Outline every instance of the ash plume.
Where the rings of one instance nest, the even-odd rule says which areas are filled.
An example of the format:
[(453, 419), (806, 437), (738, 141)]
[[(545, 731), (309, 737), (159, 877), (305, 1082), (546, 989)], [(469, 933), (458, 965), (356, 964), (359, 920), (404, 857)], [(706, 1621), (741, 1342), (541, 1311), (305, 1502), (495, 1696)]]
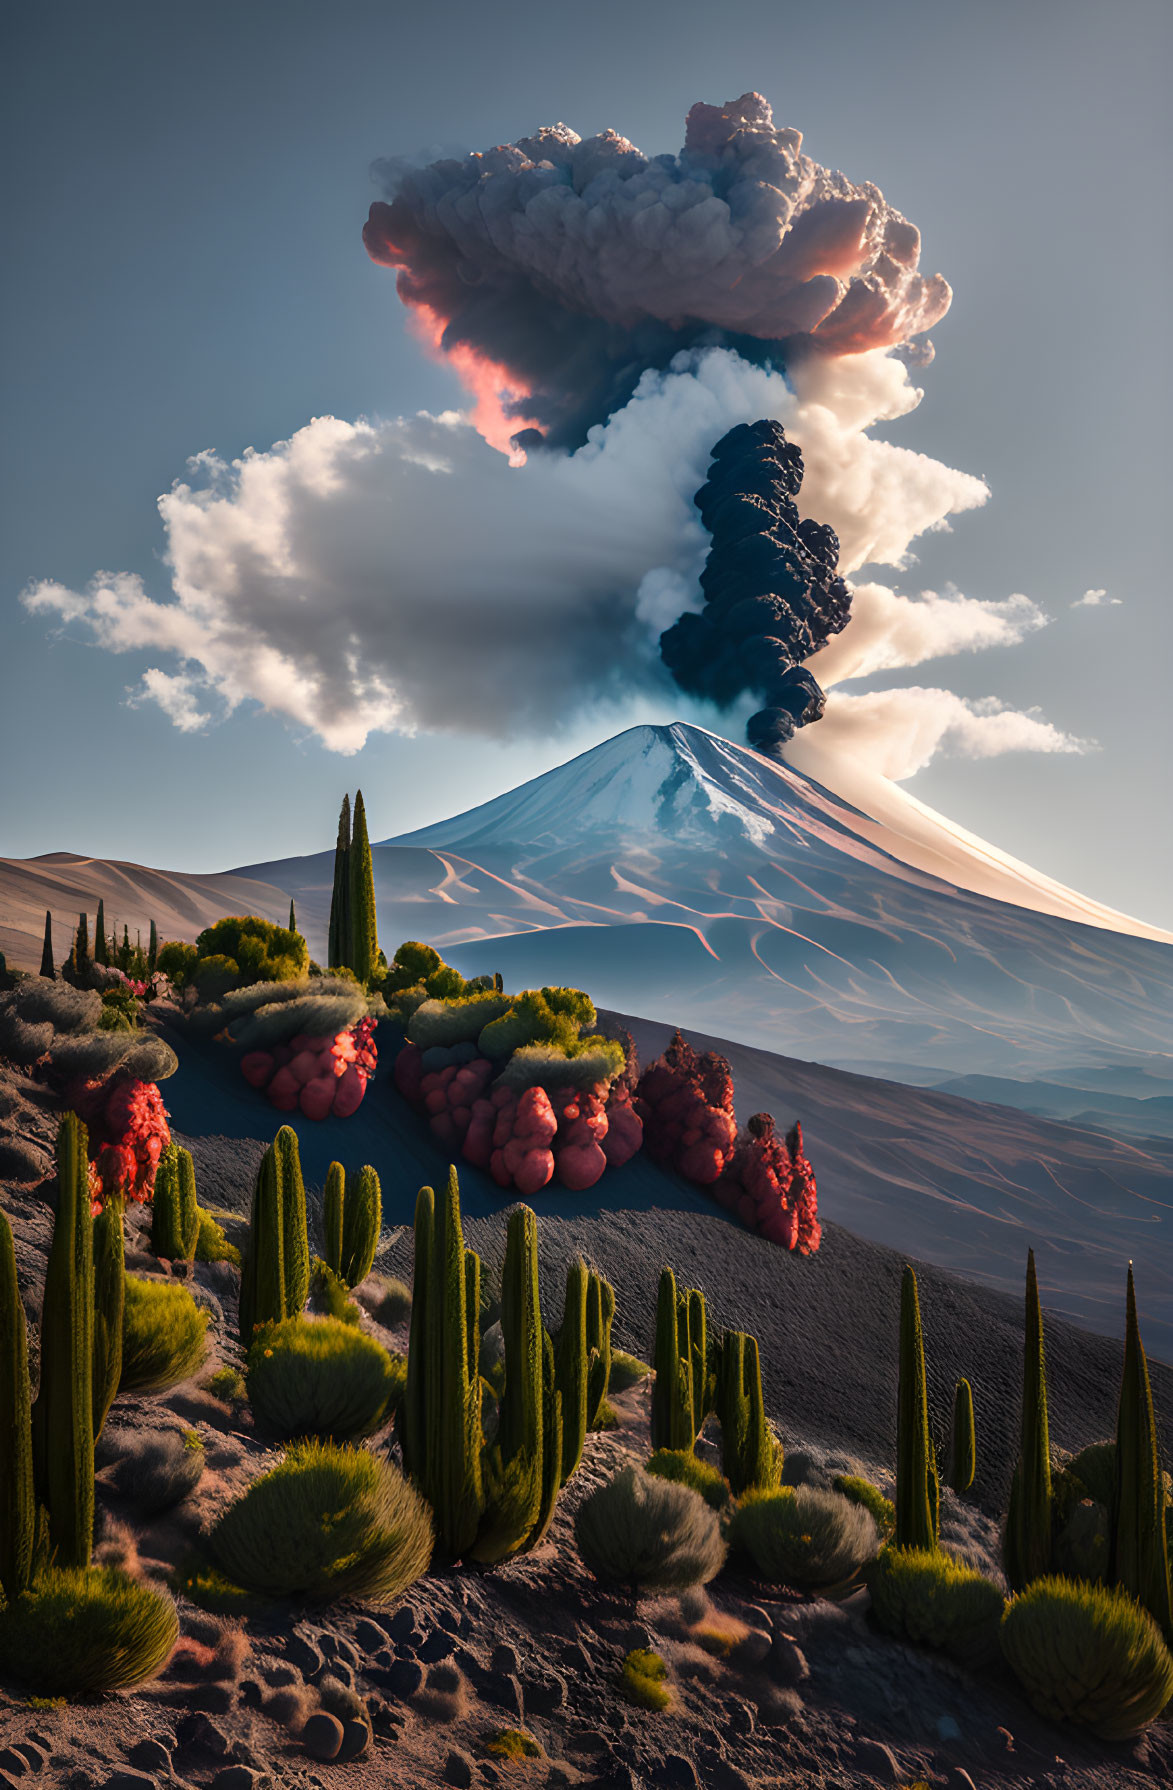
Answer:
[(856, 184), (803, 155), (800, 131), (776, 126), (764, 97), (750, 92), (722, 106), (693, 105), (680, 154), (649, 157), (611, 129), (584, 140), (563, 123), (490, 150), (417, 167), (396, 159), (375, 164), (389, 198), (372, 204), (363, 239), (372, 260), (397, 270), (398, 294), (473, 390), (499, 393), (502, 419), (513, 419), (523, 445), (579, 446), (589, 430), (627, 402), (646, 369), (665, 369), (679, 350), (723, 345), (754, 363), (780, 365), (811, 351), (837, 356), (906, 344), (941, 320), (952, 296), (944, 278), (919, 272), (920, 234), (871, 183)]
[(716, 443), (707, 480), (693, 500), (713, 541), (699, 582), (706, 601), (700, 613), (687, 612), (659, 639), (662, 659), (684, 691), (728, 707), (748, 690), (766, 704), (747, 721), (747, 742), (756, 749), (771, 754), (792, 738), (796, 729), (822, 717), (825, 695), (803, 662), (848, 624), (852, 595), (838, 572), (839, 542), (833, 528), (800, 517), (795, 501), (803, 481), (802, 453), (776, 421), (765, 419), (733, 427)]

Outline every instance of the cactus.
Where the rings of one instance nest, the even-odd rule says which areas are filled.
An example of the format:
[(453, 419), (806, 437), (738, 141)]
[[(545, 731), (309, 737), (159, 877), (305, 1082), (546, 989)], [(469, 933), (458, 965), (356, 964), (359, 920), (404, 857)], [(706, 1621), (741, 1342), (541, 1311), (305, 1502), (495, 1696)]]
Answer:
[(75, 1114), (68, 1112), (60, 1123), (57, 1140), (58, 1204), (46, 1275), (40, 1332), (41, 1350), (40, 1386), (32, 1414), (35, 1476), (39, 1496), (48, 1511), (49, 1538), (58, 1566), (88, 1568), (92, 1546), (94, 1507), (93, 1385), (93, 1222), (88, 1180), (87, 1131)]
[(256, 1324), (282, 1320), (287, 1314), (284, 1263), (284, 1225), (279, 1160), (274, 1146), (269, 1146), (262, 1159), (254, 1186), (249, 1235), (244, 1255), (240, 1295), (240, 1340), (247, 1349)]
[(581, 1461), (587, 1426), (588, 1387), (587, 1306), (588, 1272), (580, 1256), (570, 1265), (567, 1274), (563, 1316), (557, 1351), (556, 1384), (560, 1399), (561, 1455), (561, 1484), (568, 1480)]
[(1173, 1619), (1163, 1477), (1158, 1453), (1155, 1417), (1147, 1362), (1137, 1317), (1132, 1263), (1128, 1264), (1125, 1353), (1117, 1423), (1115, 1487), (1111, 1511), (1110, 1579), (1124, 1588), (1147, 1609), (1172, 1645)]
[[(674, 1450), (693, 1449), (702, 1418), (707, 1385), (705, 1322), (703, 1294), (688, 1290), (678, 1295), (672, 1270), (663, 1269), (658, 1292), (654, 1360), (655, 1376), (651, 1412), (652, 1450), (663, 1448)], [(699, 1415), (695, 1393), (700, 1386), (701, 1408)], [(700, 1333), (694, 1342), (692, 1326), (695, 1320)]]
[(278, 1163), (282, 1209), (283, 1238), (284, 1316), (297, 1316), (303, 1311), (308, 1296), (310, 1276), (310, 1254), (308, 1238), (306, 1197), (300, 1162), (298, 1138), (291, 1126), (281, 1126), (273, 1145)]
[(953, 1411), (950, 1482), (956, 1495), (963, 1495), (973, 1484), (976, 1464), (974, 1420), (972, 1390), (968, 1379), (962, 1378), (956, 1384)]
[(615, 1310), (615, 1294), (609, 1283), (592, 1270), (587, 1278), (586, 1339), (588, 1355), (587, 1428), (590, 1432), (601, 1425), (607, 1410), (607, 1398), (611, 1369), (611, 1331)]
[(896, 1547), (933, 1551), (938, 1542), (939, 1492), (935, 1461), (929, 1435), (927, 1391), (921, 1322), (916, 1279), (912, 1268), (906, 1264), (902, 1277), (897, 1443)]
[(345, 1193), (345, 1170), (339, 1162), (332, 1162), (327, 1170), (323, 1200), (323, 1259), (335, 1275), (342, 1278), (343, 1234), (343, 1220)]
[(414, 1221), (414, 1261), (406, 1386), (400, 1414), (399, 1431), (405, 1466), (409, 1474), (427, 1495), (427, 1398), (428, 1366), (426, 1359), (430, 1342), (430, 1302), (435, 1222), (435, 1197), (431, 1187), (422, 1187), (417, 1196)]
[(39, 975), (51, 979), (55, 979), (55, 968), (52, 937), (52, 918), (51, 911), (46, 910), (42, 955)]
[(706, 1310), (703, 1292), (691, 1289), (686, 1295), (688, 1303), (688, 1325), (689, 1361), (692, 1384), (692, 1404), (697, 1433), (702, 1428), (706, 1416), (713, 1407), (713, 1385), (709, 1367)]
[(1004, 1567), (1012, 1589), (1018, 1592), (1050, 1571), (1052, 1540), (1052, 1492), (1043, 1328), (1033, 1250), (1028, 1251), (1025, 1309), (1025, 1336), (1020, 1451), (1012, 1479), (1004, 1543)]
[(345, 1200), (343, 1214), (342, 1277), (352, 1289), (358, 1286), (370, 1271), (378, 1243), (381, 1225), (381, 1191), (379, 1178), (373, 1167), (364, 1166)]
[(95, 1443), (100, 1435), (109, 1410), (118, 1390), (122, 1372), (125, 1293), (125, 1264), (122, 1198), (116, 1194), (109, 1194), (93, 1224), (94, 1305), (92, 1400), (93, 1432)]
[(542, 1466), (539, 1507), (535, 1521), (525, 1543), (528, 1552), (538, 1545), (548, 1531), (561, 1487), (569, 1474), (563, 1472), (564, 1457), (562, 1396), (557, 1383), (557, 1369), (554, 1349), (549, 1333), (542, 1329)]
[(735, 1498), (750, 1490), (770, 1490), (779, 1483), (783, 1453), (771, 1434), (765, 1414), (758, 1346), (754, 1336), (730, 1330), (723, 1335), (717, 1357), (716, 1396), (715, 1406), (722, 1432), (722, 1469)]
[(13, 1600), (27, 1590), (31, 1582), (36, 1520), (33, 1469), (30, 1392), (27, 1357), (27, 1327), (19, 1290), (12, 1233), (6, 1217), (0, 1210), (0, 1599)]
[(476, 1387), (479, 1377), (481, 1286), (481, 1259), (475, 1251), (466, 1248), (464, 1262), (465, 1286), (465, 1314), (467, 1369), (471, 1385)]
[(153, 1196), (151, 1241), (153, 1252), (164, 1260), (194, 1260), (200, 1224), (194, 1165), (190, 1152), (172, 1142), (164, 1150), (159, 1161)]

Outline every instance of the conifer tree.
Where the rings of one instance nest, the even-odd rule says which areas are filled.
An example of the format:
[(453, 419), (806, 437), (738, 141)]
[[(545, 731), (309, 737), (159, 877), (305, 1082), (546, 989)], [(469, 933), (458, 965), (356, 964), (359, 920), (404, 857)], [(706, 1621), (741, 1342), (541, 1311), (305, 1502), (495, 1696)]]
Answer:
[(916, 1278), (911, 1266), (906, 1265), (902, 1279), (897, 1438), (896, 1546), (936, 1551), (938, 1534), (939, 1497), (936, 1467), (930, 1440), (926, 1378), (921, 1323)]
[(1123, 1586), (1148, 1610), (1169, 1640), (1173, 1641), (1173, 1607), (1165, 1514), (1165, 1490), (1158, 1451), (1156, 1426), (1149, 1373), (1137, 1316), (1132, 1263), (1128, 1266), (1125, 1355), (1118, 1411), (1116, 1446), (1116, 1480), (1111, 1519), (1110, 1581)]
[(158, 939), (156, 922), (153, 918), (150, 923), (149, 944), (147, 961), (149, 973), (153, 976), (157, 968), (158, 948)]
[(327, 967), (351, 967), (352, 941), (350, 918), (350, 883), (351, 821), (349, 794), (343, 796), (340, 813), (335, 854), (334, 877), (329, 921)]
[(46, 1272), (40, 1332), (41, 1348), (40, 1385), (33, 1411), (34, 1468), (38, 1494), (48, 1513), (49, 1540), (59, 1566), (88, 1568), (92, 1546), (94, 1510), (93, 1353), (94, 1278), (92, 1209), (89, 1189), (86, 1129), (74, 1113), (67, 1113), (60, 1123), (57, 1141), (58, 1203)]
[(381, 1227), (381, 1190), (379, 1178), (373, 1167), (366, 1165), (360, 1171), (356, 1181), (346, 1190), (343, 1212), (343, 1233), (340, 1275), (351, 1288), (357, 1287), (367, 1276), (373, 1263)]
[(0, 1594), (10, 1601), (27, 1590), (31, 1579), (36, 1522), (26, 1321), (18, 1284), (12, 1232), (4, 1213), (0, 1210)]
[(106, 931), (103, 899), (99, 898), (95, 926), (93, 957), (95, 964), (105, 967), (109, 965), (109, 947)]
[(283, 1238), (282, 1257), (284, 1284), (284, 1316), (299, 1316), (303, 1310), (309, 1293), (310, 1269), (306, 1195), (301, 1167), (297, 1133), (289, 1126), (281, 1126), (273, 1145), (278, 1160), (283, 1220)]
[(119, 967), (125, 974), (130, 966), (131, 950), (128, 933), (128, 925), (124, 923), (123, 936), (119, 958)]
[(325, 1182), (323, 1200), (323, 1257), (328, 1267), (340, 1278), (342, 1271), (343, 1235), (345, 1190), (345, 1171), (342, 1165), (336, 1161), (329, 1164)]
[(291, 897), (288, 928), (291, 932), (296, 933), (297, 929), (294, 899)]
[(51, 979), (55, 979), (55, 968), (52, 938), (52, 918), (51, 911), (46, 910), (42, 956), (39, 975)]
[(1052, 1492), (1043, 1328), (1033, 1249), (1029, 1251), (1026, 1282), (1025, 1333), (1020, 1452), (1012, 1480), (1004, 1544), (1004, 1566), (1012, 1590), (1019, 1591), (1049, 1571), (1051, 1562), (1052, 1519)]
[(368, 983), (374, 973), (378, 950), (376, 907), (372, 860), (362, 794), (359, 790), (355, 797), (352, 841), (349, 855), (351, 952), (349, 964), (360, 982)]
[(88, 917), (83, 911), (79, 916), (79, 920), (74, 947), (76, 973), (80, 976), (85, 975), (91, 966), (91, 960), (88, 933)]

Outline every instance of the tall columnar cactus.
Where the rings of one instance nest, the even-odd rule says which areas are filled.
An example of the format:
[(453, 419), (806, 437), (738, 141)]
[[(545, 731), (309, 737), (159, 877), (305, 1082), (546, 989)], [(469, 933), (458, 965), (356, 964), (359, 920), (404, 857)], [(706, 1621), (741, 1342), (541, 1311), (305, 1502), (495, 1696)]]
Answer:
[(431, 1254), (431, 1279), (425, 1307), (429, 1333), (425, 1354), (427, 1376), (426, 1403), (426, 1442), (429, 1486), (421, 1487), (434, 1510), (438, 1536), (445, 1551), (457, 1558), (466, 1552), (475, 1540), (482, 1511), (480, 1396), (479, 1380), (469, 1369), (469, 1316), (467, 1307), (466, 1255), (462, 1231), (457, 1173), (452, 1167), (445, 1192), (436, 1203)]
[(310, 1269), (306, 1195), (301, 1167), (297, 1133), (289, 1126), (281, 1126), (273, 1146), (278, 1165), (283, 1221), (284, 1316), (298, 1316), (304, 1308), (309, 1291)]
[(694, 1420), (698, 1434), (705, 1419), (712, 1407), (713, 1395), (708, 1355), (707, 1315), (703, 1292), (694, 1289), (687, 1292), (688, 1339)]
[(542, 1331), (542, 1466), (538, 1512), (524, 1546), (529, 1551), (538, 1545), (548, 1531), (561, 1487), (568, 1475), (562, 1472), (564, 1456), (562, 1395), (557, 1382), (557, 1366), (553, 1344), (548, 1332)]
[(959, 1495), (964, 1494), (973, 1485), (976, 1463), (974, 1417), (971, 1385), (966, 1378), (957, 1381), (954, 1400), (951, 1443), (950, 1481), (953, 1491)]
[(717, 1358), (715, 1407), (722, 1431), (722, 1469), (736, 1498), (751, 1490), (769, 1490), (778, 1483), (782, 1462), (781, 1450), (770, 1431), (765, 1412), (758, 1344), (753, 1335), (728, 1330), (722, 1336)]
[(323, 1258), (330, 1269), (341, 1278), (342, 1271), (345, 1188), (345, 1170), (339, 1162), (333, 1162), (328, 1166), (323, 1195)]
[(263, 1157), (255, 1180), (249, 1231), (243, 1262), (240, 1295), (240, 1339), (247, 1349), (257, 1324), (279, 1321), (288, 1315), (284, 1263), (284, 1211), (279, 1160), (275, 1146), (269, 1146)]
[(171, 1142), (160, 1155), (153, 1194), (151, 1243), (154, 1254), (165, 1260), (193, 1261), (199, 1234), (199, 1213), (194, 1165), (190, 1152)]
[(109, 963), (109, 947), (106, 932), (104, 909), (104, 901), (99, 898), (95, 923), (95, 929), (93, 949), (93, 960), (95, 964), (106, 967)]
[(125, 1300), (124, 1205), (121, 1196), (112, 1192), (106, 1198), (93, 1226), (94, 1286), (94, 1319), (92, 1392), (94, 1441), (99, 1438), (111, 1405), (117, 1393), (122, 1373), (124, 1312)]
[(586, 1339), (588, 1356), (587, 1409), (587, 1430), (592, 1431), (602, 1423), (606, 1412), (612, 1359), (611, 1332), (615, 1309), (615, 1294), (609, 1282), (592, 1269), (588, 1277), (586, 1315)]
[(11, 1600), (28, 1589), (31, 1577), (35, 1531), (35, 1504), (26, 1321), (18, 1285), (13, 1237), (7, 1219), (0, 1210), (0, 1594)]
[(356, 792), (351, 845), (349, 854), (351, 951), (349, 965), (361, 982), (368, 983), (374, 973), (378, 950), (376, 911), (373, 866), (362, 794), (361, 790)]
[(51, 911), (46, 910), (42, 955), (39, 974), (43, 977), (55, 979), (55, 967), (52, 937), (52, 918)]
[(327, 967), (349, 967), (351, 962), (350, 885), (351, 820), (349, 794), (343, 796), (340, 813), (335, 854), (333, 887), (329, 920)]
[(89, 1188), (86, 1128), (71, 1112), (60, 1123), (57, 1141), (58, 1203), (46, 1274), (42, 1313), (40, 1386), (33, 1410), (34, 1471), (39, 1496), (48, 1513), (49, 1540), (59, 1566), (88, 1568), (92, 1546), (94, 1509), (93, 1356), (94, 1310), (93, 1221)]
[(939, 1491), (936, 1466), (930, 1439), (927, 1391), (922, 1332), (916, 1277), (911, 1267), (906, 1265), (902, 1278), (897, 1439), (896, 1546), (934, 1551), (938, 1543)]
[(433, 1188), (422, 1187), (417, 1194), (414, 1221), (414, 1262), (406, 1382), (399, 1422), (399, 1431), (406, 1470), (427, 1497), (428, 1488), (428, 1396), (432, 1326), (430, 1306), (435, 1228), (435, 1198)]
[(1173, 1605), (1165, 1514), (1165, 1499), (1149, 1373), (1137, 1316), (1132, 1263), (1128, 1264), (1125, 1355), (1118, 1411), (1115, 1459), (1116, 1479), (1111, 1516), (1110, 1578), (1113, 1583), (1124, 1586), (1149, 1612), (1173, 1644)]
[(655, 1376), (651, 1413), (652, 1448), (692, 1449), (705, 1414), (708, 1398), (707, 1335), (703, 1295), (692, 1289), (679, 1294), (670, 1268), (663, 1269), (658, 1293), (654, 1358)]
[(464, 1265), (465, 1273), (465, 1302), (467, 1355), (470, 1384), (477, 1388), (479, 1379), (481, 1288), (481, 1259), (474, 1250), (466, 1248)]
[(556, 1384), (560, 1399), (561, 1449), (561, 1483), (565, 1483), (578, 1467), (583, 1453), (587, 1424), (589, 1356), (587, 1342), (587, 1292), (589, 1275), (580, 1256), (570, 1264), (567, 1274), (562, 1323), (558, 1342), (556, 1364)]
[(1049, 1572), (1052, 1552), (1052, 1492), (1043, 1326), (1033, 1251), (1029, 1250), (1026, 1281), (1024, 1361), (1020, 1451), (1012, 1480), (1004, 1543), (1004, 1567), (1012, 1590), (1018, 1591)]
[(352, 1288), (358, 1286), (370, 1271), (378, 1244), (381, 1225), (381, 1191), (379, 1178), (373, 1167), (367, 1165), (360, 1170), (357, 1180), (347, 1191), (344, 1207), (342, 1265), (342, 1277)]

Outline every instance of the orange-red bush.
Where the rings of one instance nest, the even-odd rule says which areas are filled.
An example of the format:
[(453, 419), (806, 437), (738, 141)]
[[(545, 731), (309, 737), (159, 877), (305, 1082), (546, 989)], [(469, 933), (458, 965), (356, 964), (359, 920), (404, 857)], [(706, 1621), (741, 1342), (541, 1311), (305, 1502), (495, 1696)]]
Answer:
[(302, 1033), (271, 1049), (250, 1051), (241, 1058), (240, 1070), (252, 1087), (266, 1091), (271, 1104), (283, 1113), (299, 1110), (310, 1120), (351, 1116), (358, 1108), (378, 1062), (373, 1020), (366, 1018), (332, 1036), (312, 1036)]

